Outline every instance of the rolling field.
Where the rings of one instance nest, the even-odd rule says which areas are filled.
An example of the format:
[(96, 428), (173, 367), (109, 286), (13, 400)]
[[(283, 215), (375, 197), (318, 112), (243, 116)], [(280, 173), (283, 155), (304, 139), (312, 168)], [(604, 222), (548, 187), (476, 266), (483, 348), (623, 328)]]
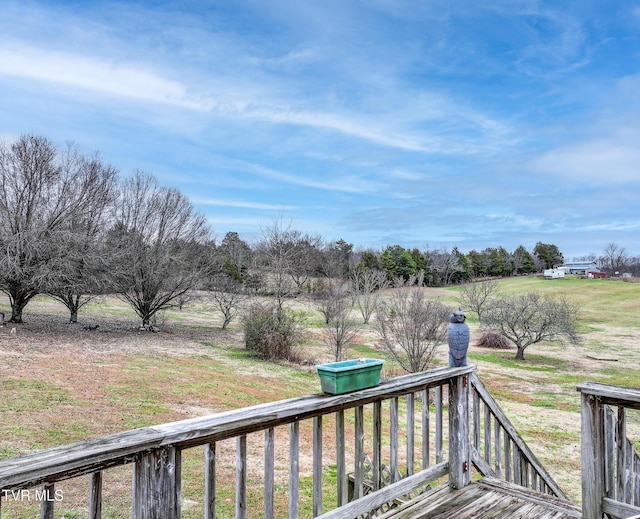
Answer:
[[(204, 415), (237, 407), (319, 392), (319, 384), (312, 365), (330, 359), (321, 342), (321, 318), (311, 304), (297, 299), (294, 308), (306, 318), (307, 339), (298, 352), (305, 365), (268, 364), (249, 357), (245, 351), (239, 322), (234, 321), (228, 330), (220, 330), (221, 319), (210, 303), (200, 299), (181, 310), (164, 311), (159, 320), (160, 333), (138, 332), (138, 320), (126, 304), (114, 298), (92, 303), (80, 316), (80, 324), (69, 325), (65, 308), (42, 296), (27, 306), (24, 325), (5, 325), (0, 331), (0, 458), (143, 426)], [(473, 341), (467, 357), (478, 368), (478, 374), (545, 467), (573, 500), (580, 501), (580, 403), (576, 385), (587, 380), (636, 387), (640, 384), (640, 284), (606, 280), (521, 278), (500, 280), (500, 292), (514, 294), (532, 290), (562, 295), (581, 306), (578, 328), (584, 339), (580, 347), (547, 342), (528, 348), (525, 362), (515, 362), (515, 350), (490, 350), (472, 345), (479, 332), (477, 322), (469, 315)], [(130, 477), (119, 469), (111, 471), (105, 484), (105, 518), (127, 517)], [(79, 518), (86, 515), (86, 484), (70, 483), (56, 517)], [(202, 488), (187, 478), (183, 489), (184, 517), (202, 517)], [(349, 356), (385, 356), (377, 347), (375, 334), (370, 326), (363, 328)], [(34, 502), (7, 507), (2, 503), (2, 516), (14, 519), (35, 517), (38, 507)], [(458, 305), (459, 286), (445, 289), (428, 289), (428, 293), (453, 307)], [(201, 471), (202, 453), (196, 449), (185, 458), (184, 473)], [(389, 359), (383, 371), (384, 378), (402, 373)], [(447, 349), (445, 344), (437, 355), (435, 366), (447, 365)], [(637, 417), (630, 416), (632, 440), (640, 439)], [(232, 496), (221, 495), (219, 506), (233, 508)], [(83, 330), (83, 326), (99, 324), (96, 331)]]

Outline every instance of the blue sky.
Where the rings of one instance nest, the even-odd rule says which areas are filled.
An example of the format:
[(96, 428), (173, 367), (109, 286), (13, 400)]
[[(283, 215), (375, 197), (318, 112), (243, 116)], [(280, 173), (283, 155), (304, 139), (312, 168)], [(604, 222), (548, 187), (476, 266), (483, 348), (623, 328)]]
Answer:
[(219, 239), (231, 230), (252, 241), (277, 219), (330, 240), (344, 239), (359, 248), (398, 244), (408, 247), (470, 250), (496, 246), (533, 248), (538, 241), (556, 244), (567, 258), (601, 252), (612, 241), (636, 256), (640, 253), (640, 6), (636, 1), (400, 0), (276, 0), (112, 2), (0, 1), (0, 137), (8, 142), (24, 132), (44, 135), (59, 143), (73, 141), (87, 154), (96, 150), (125, 176), (137, 169), (153, 172), (163, 185), (179, 187), (208, 218)]

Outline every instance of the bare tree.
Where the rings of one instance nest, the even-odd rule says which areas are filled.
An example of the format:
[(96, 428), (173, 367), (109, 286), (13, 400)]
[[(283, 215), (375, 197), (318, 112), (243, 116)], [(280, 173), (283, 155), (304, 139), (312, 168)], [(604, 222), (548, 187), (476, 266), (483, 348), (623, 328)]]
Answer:
[(160, 310), (174, 306), (180, 297), (198, 285), (205, 267), (203, 260), (202, 245), (208, 242), (210, 233), (203, 216), (195, 212), (189, 200), (177, 190), (160, 187), (153, 175), (138, 172), (132, 177), (123, 181), (115, 215), (116, 225), (111, 234), (113, 251), (118, 256), (121, 270), (119, 295), (127, 301), (142, 320), (142, 325), (146, 327), (152, 324), (155, 314)]
[(114, 200), (116, 177), (116, 172), (111, 166), (105, 166), (99, 155), (88, 158), (80, 157), (80, 167), (86, 168), (87, 174), (94, 177), (92, 194), (93, 202), (91, 211), (73, 215), (68, 219), (67, 226), (70, 232), (71, 242), (60, 268), (64, 274), (61, 280), (46, 289), (47, 293), (65, 305), (70, 313), (70, 323), (76, 323), (80, 309), (95, 298), (110, 291), (114, 287), (110, 275), (110, 259), (105, 250), (105, 242), (108, 219), (108, 211)]
[(219, 310), (223, 316), (223, 320), (222, 329), (226, 329), (231, 322), (242, 308), (248, 297), (243, 285), (231, 277), (225, 274), (219, 274), (213, 277), (212, 284), (211, 297)]
[(288, 226), (283, 226), (282, 221), (275, 221), (273, 225), (263, 231), (263, 236), (256, 248), (257, 264), (264, 274), (263, 278), (269, 292), (275, 297), (276, 305), (280, 313), (283, 309), (285, 299), (299, 293), (310, 278), (312, 273), (316, 272), (320, 256), (318, 248), (321, 242), (320, 238), (297, 231)]
[(377, 314), (375, 325), (376, 329), (380, 336), (382, 345), (394, 358), (406, 372), (418, 372), (426, 370), (431, 364), (435, 351), (439, 345), (446, 343), (446, 335), (451, 309), (447, 307), (438, 299), (426, 299), (421, 282), (415, 288), (416, 279), (412, 276), (406, 283), (401, 280), (397, 281), (389, 299), (385, 300)]
[(31, 135), (24, 135), (11, 145), (0, 144), (0, 220), (3, 224), (0, 230), (0, 289), (8, 295), (12, 309), (11, 322), (23, 322), (23, 309), (33, 297), (54, 287), (64, 287), (77, 261), (87, 250), (82, 248), (83, 240), (78, 236), (79, 222), (86, 222), (102, 210), (102, 201), (115, 175), (114, 169), (104, 166), (97, 157), (91, 160), (84, 158), (72, 144), (61, 151), (47, 138)]
[(578, 307), (562, 297), (543, 296), (535, 291), (520, 295), (492, 300), (483, 318), (483, 324), (487, 329), (498, 330), (505, 337), (514, 343), (517, 347), (516, 360), (524, 360), (524, 352), (530, 346), (548, 340), (565, 340), (576, 345), (580, 342), (580, 338), (576, 331), (576, 323), (578, 316)]
[(348, 285), (343, 282), (334, 282), (330, 287), (318, 308), (325, 317), (325, 325), (323, 328), (323, 333), (325, 344), (334, 356), (336, 362), (342, 360), (348, 347), (354, 340), (357, 336), (359, 329), (358, 325), (351, 315), (353, 304)]
[(378, 307), (381, 291), (389, 286), (389, 281), (385, 272), (379, 269), (357, 268), (351, 272), (352, 289), (356, 303), (364, 320), (364, 324), (368, 324), (371, 317)]
[(611, 275), (616, 275), (622, 272), (629, 263), (629, 257), (624, 247), (621, 247), (612, 242), (607, 244), (604, 250), (603, 255), (599, 258), (599, 262), (603, 270)]
[(429, 250), (425, 253), (428, 263), (429, 270), (431, 274), (433, 284), (446, 286), (450, 285), (454, 276), (463, 271), (458, 256), (453, 252), (448, 251), (447, 249), (441, 250), (436, 249), (434, 250)]
[(494, 280), (485, 280), (485, 281), (469, 283), (463, 286), (460, 295), (460, 302), (461, 306), (468, 308), (477, 314), (479, 320), (482, 321), (483, 311), (490, 302), (492, 298), (495, 298), (498, 294), (498, 283)]

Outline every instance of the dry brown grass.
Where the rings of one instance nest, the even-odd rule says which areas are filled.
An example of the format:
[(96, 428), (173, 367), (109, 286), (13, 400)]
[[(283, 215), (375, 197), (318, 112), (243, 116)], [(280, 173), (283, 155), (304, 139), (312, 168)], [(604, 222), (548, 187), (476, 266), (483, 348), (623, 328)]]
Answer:
[[(168, 311), (160, 320), (161, 333), (139, 332), (138, 321), (125, 304), (114, 299), (89, 307), (77, 325), (68, 325), (64, 307), (41, 297), (28, 306), (24, 325), (8, 325), (0, 329), (0, 457), (5, 457), (148, 425), (209, 414), (217, 411), (318, 392), (320, 387), (313, 371), (313, 363), (330, 359), (312, 317), (307, 342), (300, 351), (308, 366), (284, 366), (259, 362), (245, 356), (238, 322), (222, 332), (219, 318), (206, 303), (199, 301), (182, 311)], [(632, 386), (640, 373), (640, 329), (599, 322), (587, 330), (585, 344), (580, 348), (549, 344), (532, 347), (524, 364), (513, 363), (513, 351), (490, 351), (472, 346), (469, 353), (470, 362), (478, 366), (478, 374), (544, 465), (573, 500), (580, 500), (580, 431), (578, 383), (589, 380)], [(105, 518), (127, 517), (130, 494), (130, 468), (124, 467), (107, 472), (105, 484)], [(191, 475), (184, 484), (185, 517), (202, 517), (202, 452), (194, 448), (185, 455), (185, 471)], [(86, 506), (86, 477), (63, 484), (68, 517), (81, 517)], [(222, 479), (233, 479), (235, 445), (222, 445), (219, 463)], [(354, 355), (375, 354), (375, 337), (370, 328), (362, 330)], [(279, 473), (286, 477), (287, 441), (282, 437), (278, 442)], [(34, 505), (27, 504), (15, 512), (3, 510), (3, 518), (34, 517)], [(262, 435), (250, 436), (250, 456), (262, 457)], [(389, 361), (382, 372), (385, 378), (403, 373)], [(439, 366), (447, 364), (447, 351), (441, 348), (434, 363)], [(232, 495), (222, 492), (219, 505), (233, 507)], [(451, 291), (436, 289), (431, 295), (453, 298)], [(310, 430), (302, 428), (302, 445), (310, 444)], [(313, 313), (305, 302), (295, 302), (296, 309)], [(308, 473), (310, 459), (301, 459), (301, 473)], [(471, 321), (472, 345), (480, 332)], [(82, 330), (85, 325), (100, 324), (96, 331)], [(625, 363), (597, 359), (625, 357)], [(328, 427), (326, 445), (332, 445), (332, 431)], [(259, 492), (251, 497), (259, 503)]]

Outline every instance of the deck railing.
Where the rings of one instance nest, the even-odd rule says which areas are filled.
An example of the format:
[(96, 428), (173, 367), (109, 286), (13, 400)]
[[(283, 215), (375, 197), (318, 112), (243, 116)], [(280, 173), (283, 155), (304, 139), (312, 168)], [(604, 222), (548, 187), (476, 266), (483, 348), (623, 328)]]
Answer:
[(474, 465), (483, 476), (491, 476), (564, 499), (567, 497), (536, 457), (475, 373), (471, 374), (472, 395), (472, 458)]
[(627, 437), (627, 409), (640, 410), (640, 390), (594, 383), (585, 383), (577, 387), (581, 393), (582, 421), (582, 471), (583, 519), (601, 519), (605, 515), (614, 518), (628, 518), (632, 516), (640, 516), (640, 458), (632, 443)]
[[(222, 447), (231, 439), (235, 444), (234, 515), (240, 519), (247, 517), (250, 504), (260, 507), (249, 515), (270, 518), (285, 514), (289, 517), (356, 517), (395, 501), (419, 487), (447, 476), (450, 485), (457, 489), (469, 483), (472, 463), (483, 473), (496, 475), (555, 494), (562, 495), (475, 375), (475, 367), (443, 368), (392, 379), (372, 388), (342, 395), (310, 395), (126, 432), (0, 461), (0, 490), (4, 494), (37, 487), (42, 495), (56, 496), (56, 484), (68, 479), (90, 475), (87, 505), (89, 519), (102, 518), (104, 473), (117, 466), (132, 464), (131, 516), (135, 519), (177, 519), (181, 517), (183, 452), (204, 445), (203, 506), (205, 519), (213, 519), (221, 507), (217, 495), (228, 479), (218, 477)], [(313, 447), (304, 459), (311, 458), (308, 470), (312, 483), (310, 492), (301, 490), (301, 444)], [(40, 518), (53, 519), (56, 499), (42, 499)], [(282, 455), (276, 456), (276, 444), (284, 440), (289, 455), (281, 471)], [(261, 499), (248, 499), (248, 479), (253, 487), (262, 486)], [(248, 447), (248, 437), (263, 450), (259, 460)], [(332, 492), (327, 492), (329, 466), (335, 467)], [(474, 426), (471, 432), (470, 396), (473, 391)], [(310, 432), (311, 442), (303, 441), (302, 429)], [(288, 485), (288, 494), (283, 498), (277, 489)], [(350, 481), (353, 500), (349, 502)], [(302, 502), (308, 511), (301, 514)]]

